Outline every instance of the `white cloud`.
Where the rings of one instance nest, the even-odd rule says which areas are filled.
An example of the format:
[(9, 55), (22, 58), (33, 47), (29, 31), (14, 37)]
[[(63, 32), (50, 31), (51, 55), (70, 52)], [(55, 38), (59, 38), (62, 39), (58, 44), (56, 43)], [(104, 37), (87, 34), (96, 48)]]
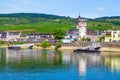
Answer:
[(97, 10), (98, 11), (104, 11), (106, 9), (102, 7), (98, 7)]

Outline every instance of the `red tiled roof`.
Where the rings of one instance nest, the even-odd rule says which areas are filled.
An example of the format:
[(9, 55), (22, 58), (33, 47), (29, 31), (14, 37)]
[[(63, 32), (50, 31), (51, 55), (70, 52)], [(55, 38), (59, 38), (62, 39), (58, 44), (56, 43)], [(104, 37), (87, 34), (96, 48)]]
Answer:
[(106, 35), (111, 35), (111, 32), (106, 32)]

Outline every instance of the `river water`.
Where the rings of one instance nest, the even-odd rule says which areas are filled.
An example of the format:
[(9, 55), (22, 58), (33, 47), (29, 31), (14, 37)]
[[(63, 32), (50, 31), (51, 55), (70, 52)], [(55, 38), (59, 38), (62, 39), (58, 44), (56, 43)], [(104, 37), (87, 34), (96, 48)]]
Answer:
[(95, 53), (73, 53), (73, 52), (68, 50), (66, 51), (62, 51), (44, 50), (9, 50), (5, 48), (1, 48), (0, 51), (0, 80), (120, 80), (120, 53), (99, 53), (101, 54)]

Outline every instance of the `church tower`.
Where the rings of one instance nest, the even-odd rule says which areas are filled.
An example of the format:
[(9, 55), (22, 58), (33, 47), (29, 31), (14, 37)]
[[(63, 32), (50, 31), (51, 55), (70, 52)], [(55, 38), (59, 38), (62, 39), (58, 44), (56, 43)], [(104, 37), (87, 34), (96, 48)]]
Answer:
[(81, 38), (86, 37), (86, 32), (87, 20), (83, 18), (81, 18), (80, 14), (78, 17), (78, 23), (77, 28), (79, 31), (79, 37)]

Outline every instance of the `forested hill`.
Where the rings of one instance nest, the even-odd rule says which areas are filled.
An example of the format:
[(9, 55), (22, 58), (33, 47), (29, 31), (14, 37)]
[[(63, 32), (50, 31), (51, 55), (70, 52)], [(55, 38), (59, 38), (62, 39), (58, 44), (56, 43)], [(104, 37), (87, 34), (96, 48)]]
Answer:
[(93, 29), (96, 30), (100, 30), (98, 29), (102, 30), (106, 30), (111, 29), (114, 27), (115, 28), (116, 27), (120, 27), (120, 16), (112, 16), (110, 17), (103, 17), (92, 19), (88, 19), (88, 27)]
[(22, 23), (35, 22), (44, 21), (49, 20), (62, 19), (69, 19), (69, 17), (61, 16), (54, 15), (48, 14), (44, 14), (30, 13), (15, 13), (11, 14), (0, 14), (0, 25), (1, 23), (2, 22), (7, 21), (9, 23), (13, 23), (14, 21), (15, 24)]
[(120, 16), (113, 16), (109, 17), (103, 17), (97, 18), (94, 20), (103, 20), (114, 19), (120, 19)]
[(21, 17), (24, 18), (39, 18), (52, 19), (59, 19), (57, 18), (61, 19), (64, 19), (68, 17), (62, 16), (53, 15), (49, 14), (45, 14), (41, 13), (42, 14), (34, 13), (14, 13), (12, 14), (0, 14), (0, 17), (8, 17), (21, 18)]
[[(49, 14), (45, 14), (31, 13), (14, 13), (12, 14), (0, 14), (0, 30), (5, 30), (3, 31), (10, 30), (20, 30), (26, 32), (32, 32), (30, 31), (39, 32), (52, 32), (56, 29), (61, 29), (65, 31), (69, 29), (77, 28), (76, 27), (77, 23), (77, 19), (76, 18), (72, 18), (64, 16), (53, 15)], [(110, 29), (114, 27), (120, 27), (120, 16), (115, 16), (113, 17), (104, 17), (93, 19), (88, 19), (88, 20), (87, 24), (88, 23), (87, 27), (92, 29), (95, 30), (106, 30)]]

